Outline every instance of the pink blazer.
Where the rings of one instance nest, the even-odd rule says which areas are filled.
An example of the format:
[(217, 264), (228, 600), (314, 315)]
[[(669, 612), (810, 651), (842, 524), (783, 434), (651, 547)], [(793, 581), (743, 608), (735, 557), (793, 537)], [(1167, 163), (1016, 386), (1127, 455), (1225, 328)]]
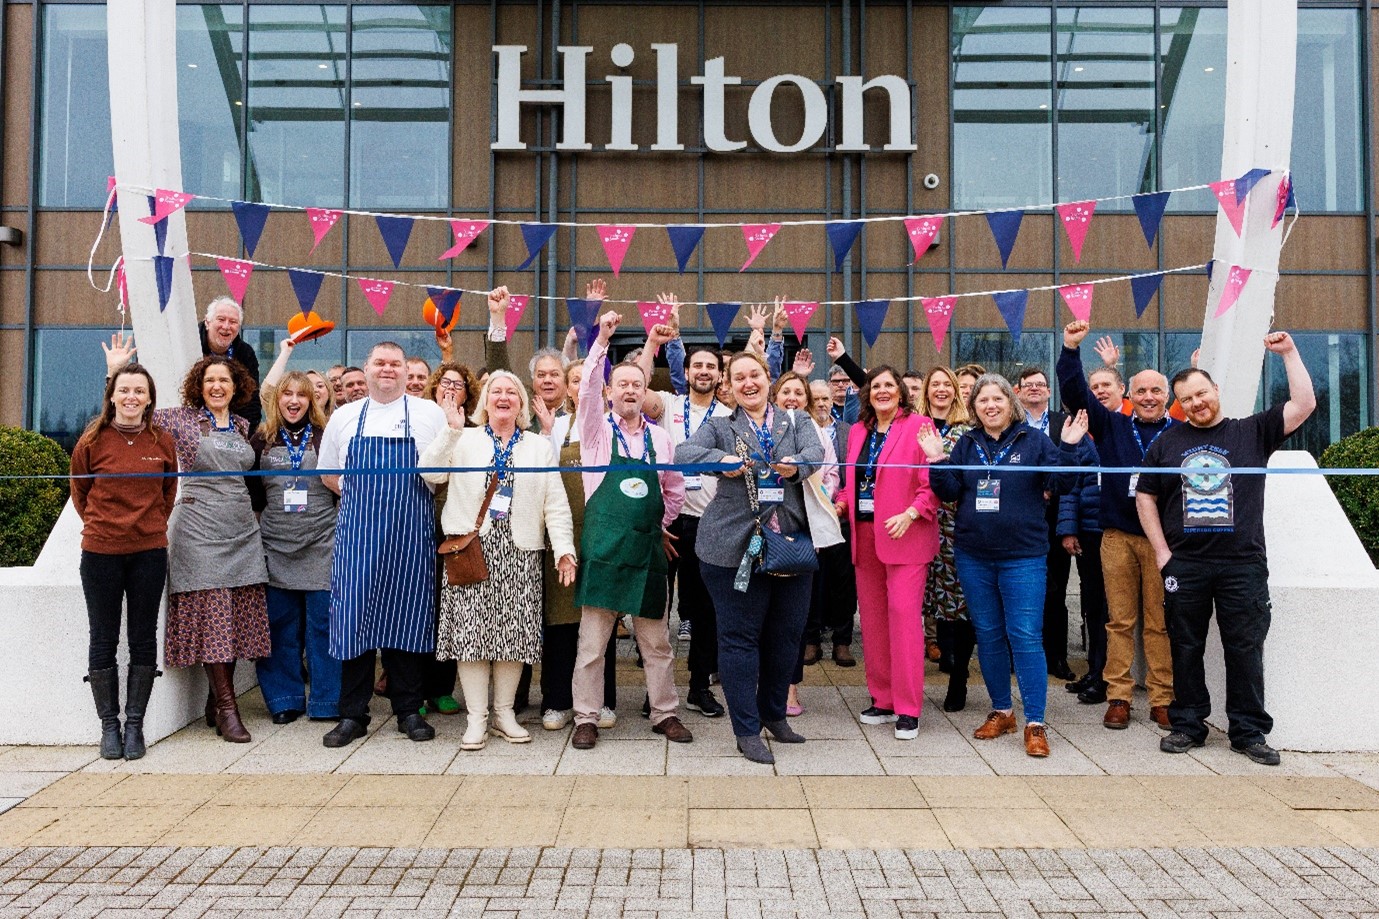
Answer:
[[(939, 547), (937, 515), (940, 503), (930, 487), (926, 456), (918, 443), (918, 434), (922, 426), (934, 426), (927, 417), (912, 413), (893, 422), (879, 458), (874, 491), (877, 556), (883, 563), (895, 565), (926, 564), (937, 555)], [(844, 505), (852, 531), (856, 533), (855, 490), (854, 482), (861, 479), (862, 469), (853, 465), (848, 471), (846, 487), (840, 491), (836, 501)], [(883, 521), (913, 506), (919, 516), (899, 540), (891, 539), (885, 530)], [(865, 462), (865, 456), (859, 460), (869, 438), (869, 431), (860, 422), (853, 425), (849, 434), (847, 463)], [(856, 563), (857, 539), (852, 539), (853, 558)]]

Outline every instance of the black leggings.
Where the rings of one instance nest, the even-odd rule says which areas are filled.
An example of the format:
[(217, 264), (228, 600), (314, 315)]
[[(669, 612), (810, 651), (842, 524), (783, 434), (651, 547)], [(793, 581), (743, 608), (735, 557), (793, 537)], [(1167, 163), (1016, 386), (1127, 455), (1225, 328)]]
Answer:
[(101, 554), (82, 550), (79, 571), (87, 606), (90, 634), (88, 667), (91, 672), (116, 667), (116, 652), (120, 636), (122, 613), (127, 602), (128, 612), (128, 640), (131, 664), (151, 667), (157, 664), (157, 625), (167, 570), (167, 549), (159, 548), (126, 554)]

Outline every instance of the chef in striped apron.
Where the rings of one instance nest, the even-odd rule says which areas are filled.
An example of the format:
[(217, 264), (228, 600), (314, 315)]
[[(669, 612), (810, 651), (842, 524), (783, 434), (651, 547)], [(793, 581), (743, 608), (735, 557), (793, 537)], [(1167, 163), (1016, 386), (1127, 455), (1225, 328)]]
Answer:
[(435, 731), (420, 714), (425, 661), (434, 652), (435, 564), (434, 506), (429, 488), (417, 474), (349, 474), (417, 467), (420, 454), (446, 425), (444, 413), (435, 403), (405, 394), (405, 354), (398, 344), (383, 341), (371, 348), (365, 368), (369, 397), (340, 407), (329, 421), (321, 445), (321, 467), (346, 470), (343, 476), (323, 476), (325, 484), (342, 495), (332, 564), (329, 642), (330, 654), (342, 661), (339, 724), (322, 739), (325, 747), (342, 747), (366, 735), (377, 651), (381, 649), (383, 665), (389, 675), (390, 696), (399, 731), (414, 741), (432, 740)]

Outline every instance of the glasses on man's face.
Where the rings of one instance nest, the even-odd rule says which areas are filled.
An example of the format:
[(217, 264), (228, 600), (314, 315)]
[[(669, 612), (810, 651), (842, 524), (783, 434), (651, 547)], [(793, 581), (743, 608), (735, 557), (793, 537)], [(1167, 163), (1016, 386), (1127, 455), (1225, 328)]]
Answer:
[(845, 386), (849, 384), (849, 378), (836, 378), (828, 380), (828, 384), (831, 386)]
[(1046, 382), (1031, 382), (1027, 381), (1022, 383), (1020, 388), (1030, 390), (1041, 390), (1050, 388)]

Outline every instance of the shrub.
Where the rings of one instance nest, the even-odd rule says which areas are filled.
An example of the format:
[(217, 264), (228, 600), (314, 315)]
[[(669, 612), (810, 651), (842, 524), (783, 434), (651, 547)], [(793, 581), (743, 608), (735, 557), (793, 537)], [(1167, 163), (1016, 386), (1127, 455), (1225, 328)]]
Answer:
[[(1336, 475), (1327, 477), (1333, 491), (1364, 546), (1379, 565), (1379, 476)], [(1340, 468), (1379, 468), (1379, 427), (1371, 427), (1336, 442), (1322, 452), (1320, 462), (1321, 467)]]
[[(18, 479), (0, 478), (0, 566), (27, 566), (33, 564), (65, 505), (69, 492), (67, 479)], [(70, 458), (58, 443), (37, 433), (18, 428), (0, 427), (0, 476), (25, 475), (68, 475)]]

